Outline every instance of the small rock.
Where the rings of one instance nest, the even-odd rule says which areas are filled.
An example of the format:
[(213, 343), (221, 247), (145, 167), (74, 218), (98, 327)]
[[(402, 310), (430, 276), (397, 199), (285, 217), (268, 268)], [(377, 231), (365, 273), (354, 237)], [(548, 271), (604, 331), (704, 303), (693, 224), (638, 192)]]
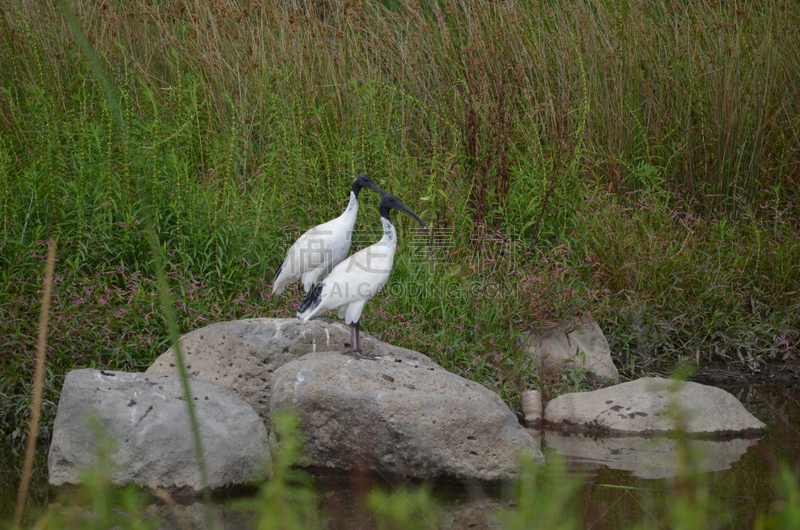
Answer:
[(543, 423), (543, 415), (542, 396), (540, 391), (530, 389), (523, 393), (521, 400), (524, 418), (525, 418), (526, 426), (537, 428), (541, 427)]
[(395, 363), (391, 357), (373, 361), (358, 360), (336, 353), (314, 353), (286, 364), (276, 371), (272, 383), (271, 410), (294, 409), (303, 417), (304, 452), (303, 465), (349, 470), (370, 469), (391, 475), (424, 478), (451, 477), (467, 480), (491, 481), (508, 479), (517, 473), (517, 453), (527, 450), (541, 461), (543, 457), (535, 441), (527, 434), (514, 415), (498, 396), (481, 385), (468, 381), (434, 364), (422, 366), (414, 362)]
[(619, 383), (619, 375), (611, 356), (610, 347), (599, 326), (593, 319), (564, 322), (561, 327), (544, 334), (533, 332), (527, 332), (524, 344), (525, 351), (541, 361), (546, 369), (567, 366), (572, 366), (587, 373), (591, 378), (603, 381), (610, 380)]
[[(273, 373), (285, 363), (316, 351), (348, 351), (351, 334), (349, 327), (342, 323), (323, 319), (316, 319), (303, 323), (299, 319), (256, 318), (216, 323), (183, 335), (180, 340), (187, 370), (193, 377), (221, 385), (233, 391), (260, 415), (269, 429), (270, 388)], [(425, 355), (383, 343), (362, 332), (362, 349), (381, 355), (391, 355), (433, 364)], [(161, 373), (178, 374), (173, 349), (169, 348), (147, 369), (146, 373)]]
[(553, 425), (565, 430), (614, 434), (629, 433), (647, 434), (679, 430), (675, 420), (679, 420), (681, 430), (690, 434), (728, 435), (760, 432), (767, 426), (750, 414), (734, 396), (721, 389), (690, 382), (658, 378), (643, 378), (638, 380), (590, 392), (564, 394), (550, 401), (545, 408), (544, 418), (547, 425)]
[[(80, 470), (97, 465), (97, 440), (89, 419), (91, 412), (96, 415), (106, 434), (115, 440), (117, 449), (110, 457), (114, 465), (111, 480), (118, 485), (134, 483), (143, 487), (200, 490), (202, 486), (183, 388), (179, 379), (173, 375), (114, 372), (83, 369), (69, 372), (66, 377), (59, 402), (48, 460), (49, 480), (52, 485), (80, 483)], [(263, 478), (268, 451), (268, 434), (260, 417), (231, 391), (206, 381), (190, 380), (195, 412), (199, 426), (210, 488), (218, 488), (245, 483), (251, 479)]]

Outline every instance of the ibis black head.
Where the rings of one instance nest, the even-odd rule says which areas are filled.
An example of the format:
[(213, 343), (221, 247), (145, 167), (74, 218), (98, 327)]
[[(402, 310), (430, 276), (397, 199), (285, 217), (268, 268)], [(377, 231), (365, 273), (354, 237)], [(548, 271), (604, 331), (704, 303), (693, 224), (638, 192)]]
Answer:
[(352, 190), (357, 197), (362, 188), (368, 188), (373, 190), (377, 192), (383, 196), (386, 194), (370, 177), (363, 173), (358, 175), (354, 181), (352, 186)]
[(404, 212), (416, 219), (423, 228), (427, 231), (427, 227), (423, 221), (409, 208), (403, 204), (399, 198), (393, 195), (386, 193), (382, 198), (380, 204), (380, 215), (390, 221), (391, 221), (390, 214), (390, 210), (392, 209)]

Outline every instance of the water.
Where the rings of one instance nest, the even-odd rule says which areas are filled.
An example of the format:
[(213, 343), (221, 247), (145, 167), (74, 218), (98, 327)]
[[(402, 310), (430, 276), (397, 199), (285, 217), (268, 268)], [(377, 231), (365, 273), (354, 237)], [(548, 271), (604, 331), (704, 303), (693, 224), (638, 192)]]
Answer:
[[(664, 518), (658, 512), (665, 495), (671, 495), (676, 486), (674, 478), (677, 441), (668, 439), (568, 437), (552, 432), (544, 432), (543, 448), (545, 455), (560, 454), (565, 456), (569, 472), (584, 479), (584, 485), (571, 508), (582, 514), (587, 527), (600, 529), (629, 527), (640, 521), (655, 523)], [(729, 517), (729, 527), (752, 527), (758, 513), (767, 513), (773, 501), (771, 482), (779, 461), (800, 463), (800, 386), (787, 387), (738, 387), (726, 389), (739, 399), (751, 413), (768, 425), (768, 431), (760, 437), (719, 440), (692, 440), (687, 446), (700, 450), (702, 457), (692, 461), (702, 480), (706, 482), (710, 497), (726, 507), (721, 517)], [(509, 505), (508, 487), (487, 488), (474, 485), (470, 487), (442, 482), (435, 485), (433, 495), (445, 508), (444, 528), (500, 528), (489, 516), (495, 510)], [(354, 508), (360, 494), (379, 483), (391, 493), (404, 483), (390, 483), (373, 476), (352, 476), (327, 473), (316, 475), (321, 504), (330, 515), (325, 526), (340, 528), (357, 528), (369, 523), (369, 515)], [(12, 516), (23, 457), (6, 446), (0, 454), (0, 521), (9, 521)], [(37, 453), (29, 504), (40, 511), (65, 491), (47, 486), (46, 449), (41, 448)], [(214, 514), (229, 528), (248, 528), (252, 516), (225, 508), (226, 499), (218, 499)], [(193, 498), (179, 499), (183, 515), (192, 522), (202, 522), (202, 508)], [(171, 520), (173, 511), (165, 506), (153, 506), (151, 511)]]
[[(688, 445), (701, 449), (701, 457), (693, 463), (702, 469), (700, 480), (706, 481), (711, 499), (725, 506), (731, 527), (742, 528), (752, 527), (758, 513), (767, 513), (774, 500), (772, 490), (773, 475), (780, 461), (791, 462), (795, 470), (800, 459), (800, 387), (739, 387), (725, 389), (738, 398), (749, 411), (769, 427), (763, 436), (748, 439), (712, 440), (692, 440)], [(583, 440), (578, 444), (567, 444), (558, 436), (549, 437), (545, 432), (544, 454), (555, 452), (565, 455), (572, 472), (582, 475), (586, 481), (577, 508), (583, 512), (586, 525), (592, 528), (623, 528), (637, 521), (658, 522), (659, 514), (653, 511), (654, 500), (659, 496), (671, 493), (676, 487), (674, 476), (676, 459), (667, 457), (674, 454), (675, 440), (645, 441), (635, 438), (626, 446), (624, 437), (613, 440)], [(583, 454), (574, 449), (581, 447), (588, 449)]]

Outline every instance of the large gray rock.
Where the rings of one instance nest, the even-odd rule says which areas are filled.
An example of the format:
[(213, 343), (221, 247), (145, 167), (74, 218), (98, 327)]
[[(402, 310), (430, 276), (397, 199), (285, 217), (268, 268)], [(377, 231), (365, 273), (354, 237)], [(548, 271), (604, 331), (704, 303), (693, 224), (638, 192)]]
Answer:
[(754, 433), (765, 429), (766, 425), (749, 413), (735, 397), (721, 389), (695, 383), (659, 378), (643, 378), (638, 380), (590, 392), (564, 394), (550, 401), (545, 408), (544, 417), (546, 423), (566, 430), (616, 434), (625, 433), (649, 434), (679, 430), (691, 434), (724, 435)]
[(475, 497), (463, 502), (448, 504), (444, 509), (445, 511), (438, 523), (438, 527), (442, 530), (501, 530), (506, 527), (499, 516), (500, 512), (509, 508), (509, 502), (500, 500), (479, 492)]
[(740, 459), (749, 447), (758, 443), (757, 437), (714, 440), (698, 439), (685, 439), (681, 440), (660, 436), (621, 436), (617, 437), (603, 436), (588, 436), (581, 434), (566, 434), (556, 431), (544, 430), (544, 440), (549, 448), (568, 458), (572, 464), (578, 464), (585, 468), (603, 466), (613, 469), (626, 470), (639, 477), (649, 479), (672, 478), (677, 475), (679, 468), (678, 449), (680, 445), (684, 445), (694, 457), (691, 463), (693, 472), (711, 472), (730, 469), (732, 463)]
[[(257, 318), (216, 323), (183, 335), (180, 340), (188, 373), (194, 377), (221, 385), (233, 391), (259, 414), (269, 428), (270, 393), (272, 374), (285, 363), (317, 351), (347, 351), (350, 347), (350, 328), (341, 322), (335, 322), (325, 319), (315, 319), (303, 324), (299, 319)], [(415, 352), (383, 343), (362, 332), (362, 349), (381, 355), (402, 355), (406, 358), (430, 362), (427, 357)], [(169, 348), (147, 369), (146, 373), (163, 373), (178, 374), (173, 349)]]
[(601, 381), (611, 380), (615, 383), (619, 382), (619, 374), (613, 362), (609, 345), (599, 326), (593, 319), (582, 320), (565, 322), (559, 327), (545, 333), (529, 332), (524, 336), (523, 347), (525, 351), (541, 362), (545, 369), (571, 367), (584, 372), (592, 378)]
[[(48, 461), (49, 479), (51, 484), (79, 483), (81, 469), (97, 465), (97, 440), (89, 418), (92, 413), (97, 417), (105, 434), (116, 440), (117, 450), (110, 456), (113, 464), (112, 482), (116, 484), (134, 483), (144, 487), (200, 490), (202, 487), (186, 402), (180, 380), (173, 375), (116, 372), (84, 369), (69, 372), (66, 376), (57, 411)], [(260, 417), (231, 391), (206, 381), (191, 380), (190, 384), (203, 446), (209, 486), (215, 488), (244, 483), (252, 479), (263, 478), (268, 451), (268, 434)]]
[[(231, 509), (228, 502), (214, 502), (210, 503), (211, 517), (208, 521), (205, 503), (194, 500), (194, 502), (151, 503), (144, 510), (144, 519), (156, 522), (155, 530), (206, 530), (247, 529), (258, 528), (258, 514), (253, 511), (247, 511), (236, 509)], [(185, 499), (176, 499), (180, 501)]]
[(543, 458), (536, 442), (527, 434), (514, 415), (497, 395), (480, 385), (461, 378), (432, 363), (389, 357), (376, 361), (357, 360), (341, 354), (317, 352), (286, 364), (276, 371), (272, 381), (271, 410), (293, 409), (303, 417), (304, 452), (303, 465), (343, 469), (370, 469), (387, 474), (422, 478), (453, 477), (468, 480), (490, 481), (506, 479), (516, 474), (518, 452), (528, 451), (539, 459)]

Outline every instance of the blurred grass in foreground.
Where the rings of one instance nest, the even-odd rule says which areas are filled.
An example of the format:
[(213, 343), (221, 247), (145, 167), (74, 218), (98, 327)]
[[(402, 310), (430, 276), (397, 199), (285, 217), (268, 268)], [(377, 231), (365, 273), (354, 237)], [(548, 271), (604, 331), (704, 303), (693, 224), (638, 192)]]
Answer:
[[(349, 487), (324, 489), (313, 476), (291, 466), (300, 454), (299, 418), (284, 413), (274, 419), (277, 443), (272, 446), (271, 479), (259, 485), (255, 496), (213, 504), (214, 519), (205, 527), (218, 528), (234, 523), (260, 529), (310, 530), (318, 528), (356, 527), (381, 529), (432, 528), (457, 528), (460, 523), (481, 524), (491, 528), (525, 529), (535, 527), (566, 529), (591, 527), (652, 529), (659, 528), (712, 529), (722, 528), (793, 529), (800, 516), (800, 484), (795, 470), (786, 462), (776, 467), (773, 484), (759, 484), (758, 495), (770, 501), (743, 508), (742, 503), (754, 503), (754, 498), (727, 494), (727, 488), (711, 487), (708, 474), (696, 471), (703, 458), (690, 443), (679, 443), (675, 461), (678, 474), (674, 478), (636, 482), (637, 486), (603, 484), (600, 474), (589, 481), (581, 472), (569, 468), (564, 458), (548, 452), (546, 465), (540, 467), (531, 459), (522, 458), (519, 478), (506, 484), (503, 491), (475, 489), (458, 503), (446, 497), (431, 483), (393, 485), (357, 471), (353, 473)], [(156, 528), (160, 522), (185, 529), (203, 523), (193, 504), (179, 503), (163, 490), (141, 490), (134, 486), (114, 487), (110, 482), (114, 441), (106, 439), (99, 444), (100, 459), (97, 467), (84, 473), (82, 486), (63, 489), (48, 505), (29, 508), (24, 525), (39, 528)]]

